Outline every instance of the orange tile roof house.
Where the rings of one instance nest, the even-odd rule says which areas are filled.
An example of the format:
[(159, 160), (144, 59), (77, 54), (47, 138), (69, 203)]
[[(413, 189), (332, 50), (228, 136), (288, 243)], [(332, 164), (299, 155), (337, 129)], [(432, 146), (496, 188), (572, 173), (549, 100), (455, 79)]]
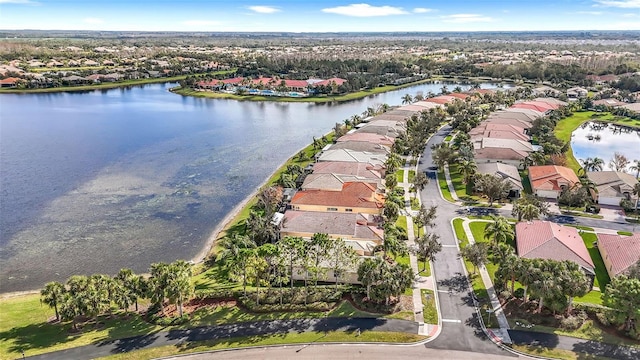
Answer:
[(580, 183), (578, 178), (572, 169), (566, 167), (553, 165), (548, 165), (544, 166), (530, 166), (528, 169), (532, 191), (538, 196), (546, 198), (550, 198), (557, 199), (562, 191)]
[(18, 78), (12, 77), (11, 77), (4, 79), (0, 80), (0, 87), (15, 87), (17, 83), (20, 79)]
[(626, 236), (606, 234), (597, 234), (597, 246), (602, 256), (607, 272), (611, 278), (627, 272), (631, 266), (640, 261), (640, 233), (635, 233), (631, 236)]
[(490, 138), (516, 139), (517, 140), (529, 141), (530, 137), (525, 133), (525, 129), (514, 125), (484, 122), (468, 132), (471, 138), (481, 138), (485, 137)]
[(564, 226), (548, 221), (535, 220), (531, 222), (521, 222), (517, 223), (515, 228), (517, 252), (520, 257), (531, 259), (549, 259), (559, 261), (569, 260), (574, 262), (581, 266), (592, 278), (595, 274), (595, 267), (581, 236), (579, 235), (578, 230), (572, 227)]
[(312, 190), (300, 191), (295, 194), (290, 203), (293, 210), (328, 212), (349, 212), (371, 214), (376, 215), (380, 213), (384, 203), (384, 196), (376, 192), (376, 187), (366, 183), (358, 182), (348, 182), (343, 184), (342, 191)]

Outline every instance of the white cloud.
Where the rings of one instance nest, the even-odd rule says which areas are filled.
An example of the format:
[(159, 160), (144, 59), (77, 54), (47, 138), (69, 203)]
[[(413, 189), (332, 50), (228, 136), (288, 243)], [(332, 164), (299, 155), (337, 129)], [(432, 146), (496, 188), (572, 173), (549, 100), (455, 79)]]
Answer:
[(589, 15), (593, 15), (595, 16), (604, 14), (602, 13), (604, 12), (596, 11), (579, 11), (576, 13), (580, 14)]
[(221, 23), (217, 21), (201, 20), (186, 20), (188, 21), (183, 21), (182, 24), (189, 26), (195, 26), (193, 27), (201, 26), (205, 26), (218, 25)]
[(0, 0), (0, 4), (22, 4), (35, 5), (39, 5), (40, 3), (35, 1), (29, 0)]
[(399, 7), (385, 6), (372, 6), (368, 4), (363, 3), (359, 4), (352, 4), (345, 6), (340, 6), (322, 9), (322, 12), (357, 17), (372, 17), (378, 16), (401, 15), (409, 13)]
[(494, 20), (490, 17), (478, 14), (454, 14), (452, 15), (442, 16), (443, 22), (454, 23), (462, 23), (483, 22), (490, 22)]
[(627, 18), (633, 17), (637, 17), (638, 15), (639, 14), (631, 13), (626, 13), (621, 16)]
[(414, 8), (413, 11), (415, 13), (427, 13), (432, 12), (435, 10), (428, 8)]
[(82, 20), (84, 23), (91, 24), (103, 24), (104, 22), (104, 20), (99, 18), (87, 17), (89, 18), (85, 18)]
[(257, 13), (266, 14), (270, 14), (280, 12), (281, 10), (275, 7), (271, 6), (248, 6), (247, 8)]
[(596, 3), (595, 6), (615, 7), (622, 8), (640, 8), (640, 0), (595, 0)]

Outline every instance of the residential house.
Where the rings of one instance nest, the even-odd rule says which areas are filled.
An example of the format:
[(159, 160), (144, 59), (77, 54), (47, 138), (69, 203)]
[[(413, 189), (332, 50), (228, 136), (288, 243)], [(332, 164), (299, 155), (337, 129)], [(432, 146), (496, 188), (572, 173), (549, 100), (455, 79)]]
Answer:
[(393, 126), (383, 125), (378, 124), (382, 120), (376, 120), (375, 124), (369, 123), (365, 124), (364, 126), (358, 127), (354, 133), (368, 133), (380, 135), (389, 137), (394, 139), (406, 131), (403, 128), (399, 129)]
[(357, 141), (361, 141), (370, 142), (381, 145), (386, 146), (392, 146), (395, 140), (395, 139), (388, 136), (380, 135), (373, 133), (365, 133), (351, 132), (337, 139), (336, 142)]
[(454, 102), (455, 100), (459, 100), (458, 98), (453, 96), (447, 95), (441, 95), (434, 97), (425, 99), (424, 101), (427, 102), (443, 105)]
[(513, 118), (501, 117), (494, 117), (490, 116), (485, 120), (484, 119), (483, 123), (501, 124), (505, 124), (523, 128), (523, 129), (527, 130), (531, 128), (532, 128), (532, 122), (529, 122)]
[(606, 99), (602, 99), (594, 101), (593, 102), (593, 106), (596, 107), (615, 107), (624, 105), (627, 103), (625, 103), (613, 98), (608, 98)]
[(531, 109), (525, 108), (512, 107), (505, 109), (504, 112), (512, 114), (515, 113), (519, 113), (524, 114), (528, 117), (530, 122), (532, 122), (539, 118), (543, 116), (544, 114), (538, 111)]
[(378, 192), (383, 193), (384, 191), (384, 187), (382, 179), (374, 180), (370, 178), (360, 177), (353, 175), (329, 174), (317, 174), (313, 173), (308, 175), (307, 175), (301, 187), (301, 190), (317, 190), (338, 191), (342, 191), (343, 185), (349, 182), (360, 182), (367, 183), (375, 187)]
[(576, 99), (586, 97), (588, 94), (588, 90), (585, 89), (580, 87), (574, 87), (567, 89), (566, 94), (568, 99)]
[(540, 86), (532, 89), (532, 91), (533, 95), (538, 96), (560, 96), (561, 92), (551, 87), (544, 85)]
[(631, 236), (624, 236), (616, 234), (603, 234), (597, 233), (597, 247), (601, 255), (607, 271), (611, 278), (627, 273), (629, 268), (640, 261), (640, 233), (635, 233)]
[(488, 138), (480, 138), (473, 141), (475, 158), (477, 163), (486, 162), (500, 162), (510, 164), (515, 166), (519, 166), (522, 160), (530, 153), (534, 151), (534, 147), (527, 141), (512, 139)]
[(366, 152), (380, 154), (389, 155), (391, 151), (390, 147), (382, 145), (369, 142), (357, 141), (346, 141), (344, 142), (337, 143), (330, 145), (329, 149), (333, 150), (346, 149), (356, 151)]
[(380, 225), (382, 219), (378, 216), (369, 214), (336, 212), (314, 212), (289, 210), (285, 212), (283, 224), (280, 231), (281, 236), (292, 236), (301, 237), (309, 239), (316, 233), (328, 234), (331, 239), (341, 240), (353, 243), (352, 247), (360, 255), (371, 255), (375, 247), (383, 242), (383, 230)]
[(511, 186), (508, 198), (519, 198), (521, 193), (524, 189), (519, 172), (517, 167), (512, 165), (501, 163), (477, 163), (477, 173), (482, 174), (489, 174), (500, 177), (508, 181)]
[(375, 186), (366, 183), (358, 182), (352, 182), (350, 183), (344, 183), (341, 191), (314, 190), (298, 191), (291, 201), (292, 210), (327, 212), (348, 212), (372, 214), (376, 215), (380, 213), (384, 202), (384, 196), (378, 192)]
[(531, 124), (540, 116), (535, 116), (530, 113), (521, 111), (517, 109), (507, 109), (507, 110), (492, 112), (487, 118), (487, 120), (494, 119), (512, 119), (521, 121), (530, 124)]
[(638, 203), (638, 196), (633, 194), (633, 190), (638, 181), (633, 175), (622, 172), (610, 171), (597, 171), (593, 172), (587, 172), (586, 175), (596, 186), (597, 191), (596, 198), (597, 203), (604, 205), (610, 205), (619, 206), (621, 200), (624, 199), (632, 200), (637, 207)]
[(331, 149), (321, 152), (317, 158), (317, 162), (329, 161), (333, 162), (336, 161), (362, 163), (367, 163), (376, 166), (383, 167), (386, 161), (386, 155), (378, 153), (373, 153), (354, 151), (346, 149), (339, 149), (335, 150)]
[(17, 86), (17, 84), (20, 80), (19, 78), (11, 77), (8, 78), (0, 80), (0, 88), (12, 88)]
[(561, 225), (547, 221), (534, 220), (529, 222), (520, 222), (516, 224), (515, 230), (517, 254), (522, 258), (535, 259), (547, 259), (559, 261), (571, 261), (579, 265), (591, 279), (592, 284), (595, 277), (595, 266), (583, 241), (576, 228)]
[(547, 165), (543, 166), (530, 166), (528, 169), (532, 192), (540, 197), (557, 199), (563, 190), (569, 189), (577, 184), (579, 185), (580, 181), (572, 169), (566, 167), (553, 165)]
[(86, 66), (99, 66), (100, 64), (98, 62), (91, 60), (86, 60), (82, 63)]
[(487, 138), (493, 138), (512, 139), (525, 141), (529, 142), (530, 138), (526, 133), (525, 129), (514, 125), (487, 122), (483, 122), (475, 128), (469, 131), (472, 142), (476, 139)]
[(53, 59), (47, 63), (46, 66), (51, 68), (56, 67), (63, 67), (64, 65), (65, 64), (54, 59)]
[(313, 174), (327, 174), (350, 175), (367, 178), (375, 180), (384, 179), (385, 173), (385, 169), (381, 166), (377, 167), (370, 164), (364, 163), (334, 162), (319, 162), (314, 164), (313, 165)]
[(428, 102), (423, 100), (423, 101), (414, 102), (412, 105), (416, 106), (420, 106), (422, 109), (422, 111), (427, 110), (434, 108), (444, 108), (444, 105), (439, 103), (433, 102)]
[(84, 83), (88, 81), (83, 77), (75, 75), (70, 75), (72, 76), (67, 76), (60, 79), (65, 83), (70, 84), (75, 84)]
[(552, 105), (556, 105), (557, 107), (558, 108), (569, 105), (567, 103), (558, 99), (550, 97), (538, 97), (540, 98), (535, 98), (534, 101), (544, 102)]
[(548, 104), (548, 103), (536, 101), (525, 101), (527, 102), (516, 103), (509, 108), (513, 109), (520, 108), (525, 109), (529, 109), (538, 112), (542, 114), (546, 114), (557, 108), (557, 106)]

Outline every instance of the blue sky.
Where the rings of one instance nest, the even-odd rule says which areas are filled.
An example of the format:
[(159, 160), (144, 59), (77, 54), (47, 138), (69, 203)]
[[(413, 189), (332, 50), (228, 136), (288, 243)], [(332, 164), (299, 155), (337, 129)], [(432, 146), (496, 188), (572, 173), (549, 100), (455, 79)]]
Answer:
[(450, 0), (446, 1), (420, 0), (345, 0), (238, 0), (232, 1), (204, 0), (0, 0), (0, 29), (176, 31), (276, 31), (297, 32), (356, 31), (495, 31), (564, 30), (640, 30), (640, 0)]

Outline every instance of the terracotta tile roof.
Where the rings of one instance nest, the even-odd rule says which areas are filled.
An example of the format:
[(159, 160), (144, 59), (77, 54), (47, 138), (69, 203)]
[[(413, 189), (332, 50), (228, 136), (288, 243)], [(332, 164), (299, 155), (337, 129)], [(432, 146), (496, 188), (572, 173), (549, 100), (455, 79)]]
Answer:
[(444, 105), (434, 102), (430, 102), (423, 100), (424, 101), (419, 101), (412, 104), (412, 105), (417, 106), (419, 106), (423, 108), (423, 110), (434, 108), (442, 108), (445, 106)]
[(595, 267), (587, 249), (577, 230), (573, 227), (563, 226), (547, 221), (542, 221), (537, 220), (530, 222), (518, 222), (515, 229), (516, 237), (517, 252), (520, 257), (531, 258), (549, 259), (559, 261), (569, 260), (574, 262), (593, 273)]
[(285, 80), (285, 84), (287, 87), (296, 88), (304, 88), (308, 87), (308, 84), (306, 80)]
[(545, 97), (538, 97), (540, 98), (535, 98), (534, 101), (538, 101), (547, 103), (553, 105), (555, 105), (559, 107), (563, 106), (567, 106), (568, 104), (565, 102), (555, 98)]
[(348, 81), (346, 79), (338, 78), (334, 78), (336, 77), (332, 78), (315, 83), (313, 86), (317, 86), (319, 85), (323, 86), (327, 86), (332, 84), (332, 82), (339, 86)]
[(464, 93), (457, 93), (453, 92), (447, 95), (453, 97), (463, 100), (464, 100), (471, 95)]
[(310, 205), (361, 208), (382, 208), (384, 200), (383, 196), (376, 193), (376, 187), (369, 184), (358, 182), (348, 182), (343, 185), (342, 191), (334, 191), (316, 190), (300, 191), (296, 193), (291, 201), (291, 205)]
[(317, 190), (338, 191), (342, 191), (344, 183), (351, 182), (362, 182), (367, 183), (382, 191), (384, 189), (381, 179), (375, 179), (360, 177), (354, 175), (332, 174), (334, 173), (316, 174), (312, 173), (312, 174), (307, 175), (301, 187), (301, 190)]
[(568, 188), (580, 182), (575, 173), (569, 168), (561, 166), (551, 165), (547, 165), (545, 166), (530, 166), (528, 169), (529, 173), (529, 177), (533, 190), (541, 189), (542, 190), (554, 190), (558, 191), (562, 190), (561, 185), (566, 185)]
[(543, 114), (551, 109), (546, 106), (538, 105), (539, 104), (525, 103), (518, 103), (520, 104), (515, 104), (510, 107), (513, 108), (519, 108), (530, 109), (538, 112)]
[(604, 250), (608, 256), (608, 260), (611, 264), (612, 268), (609, 273), (614, 276), (618, 275), (626, 271), (631, 266), (640, 260), (640, 233), (634, 233), (633, 236), (626, 236), (606, 234), (597, 234), (598, 242), (598, 248)]
[(489, 117), (483, 122), (485, 123), (506, 124), (524, 128), (524, 129), (528, 129), (532, 128), (532, 123), (527, 121), (520, 120), (515, 118), (499, 117)]
[(529, 136), (525, 134), (525, 129), (521, 127), (509, 124), (504, 124), (487, 122), (483, 122), (475, 128), (469, 131), (469, 134), (472, 138), (475, 135), (481, 135), (481, 137), (495, 138), (512, 139), (517, 139), (525, 141), (529, 141)]
[(367, 178), (380, 179), (384, 177), (384, 168), (377, 168), (369, 164), (363, 163), (333, 162), (321, 162), (313, 164), (313, 173), (316, 174), (328, 173), (350, 175), (354, 175)]
[(289, 233), (306, 233), (310, 236), (316, 233), (324, 233), (345, 239), (370, 241), (379, 242), (383, 240), (383, 230), (378, 226), (379, 224), (374, 216), (366, 214), (338, 212), (320, 212), (298, 211), (289, 210), (284, 213), (285, 222), (281, 232), (285, 235)]
[(511, 160), (521, 160), (528, 156), (528, 153), (524, 151), (520, 151), (509, 148), (500, 148), (488, 147), (474, 150), (475, 158), (478, 159), (488, 159)]
[(376, 134), (372, 133), (359, 133), (355, 132), (353, 133), (347, 134), (337, 139), (337, 142), (354, 141), (363, 141), (370, 142), (387, 146), (392, 146), (395, 140), (390, 137)]
[(0, 84), (7, 84), (12, 85), (16, 84), (16, 82), (20, 80), (19, 78), (11, 77), (8, 78), (0, 80)]
[(457, 98), (453, 96), (445, 95), (442, 95), (431, 98), (426, 99), (423, 101), (428, 102), (430, 102), (440, 104), (445, 104), (450, 103), (456, 100)]

